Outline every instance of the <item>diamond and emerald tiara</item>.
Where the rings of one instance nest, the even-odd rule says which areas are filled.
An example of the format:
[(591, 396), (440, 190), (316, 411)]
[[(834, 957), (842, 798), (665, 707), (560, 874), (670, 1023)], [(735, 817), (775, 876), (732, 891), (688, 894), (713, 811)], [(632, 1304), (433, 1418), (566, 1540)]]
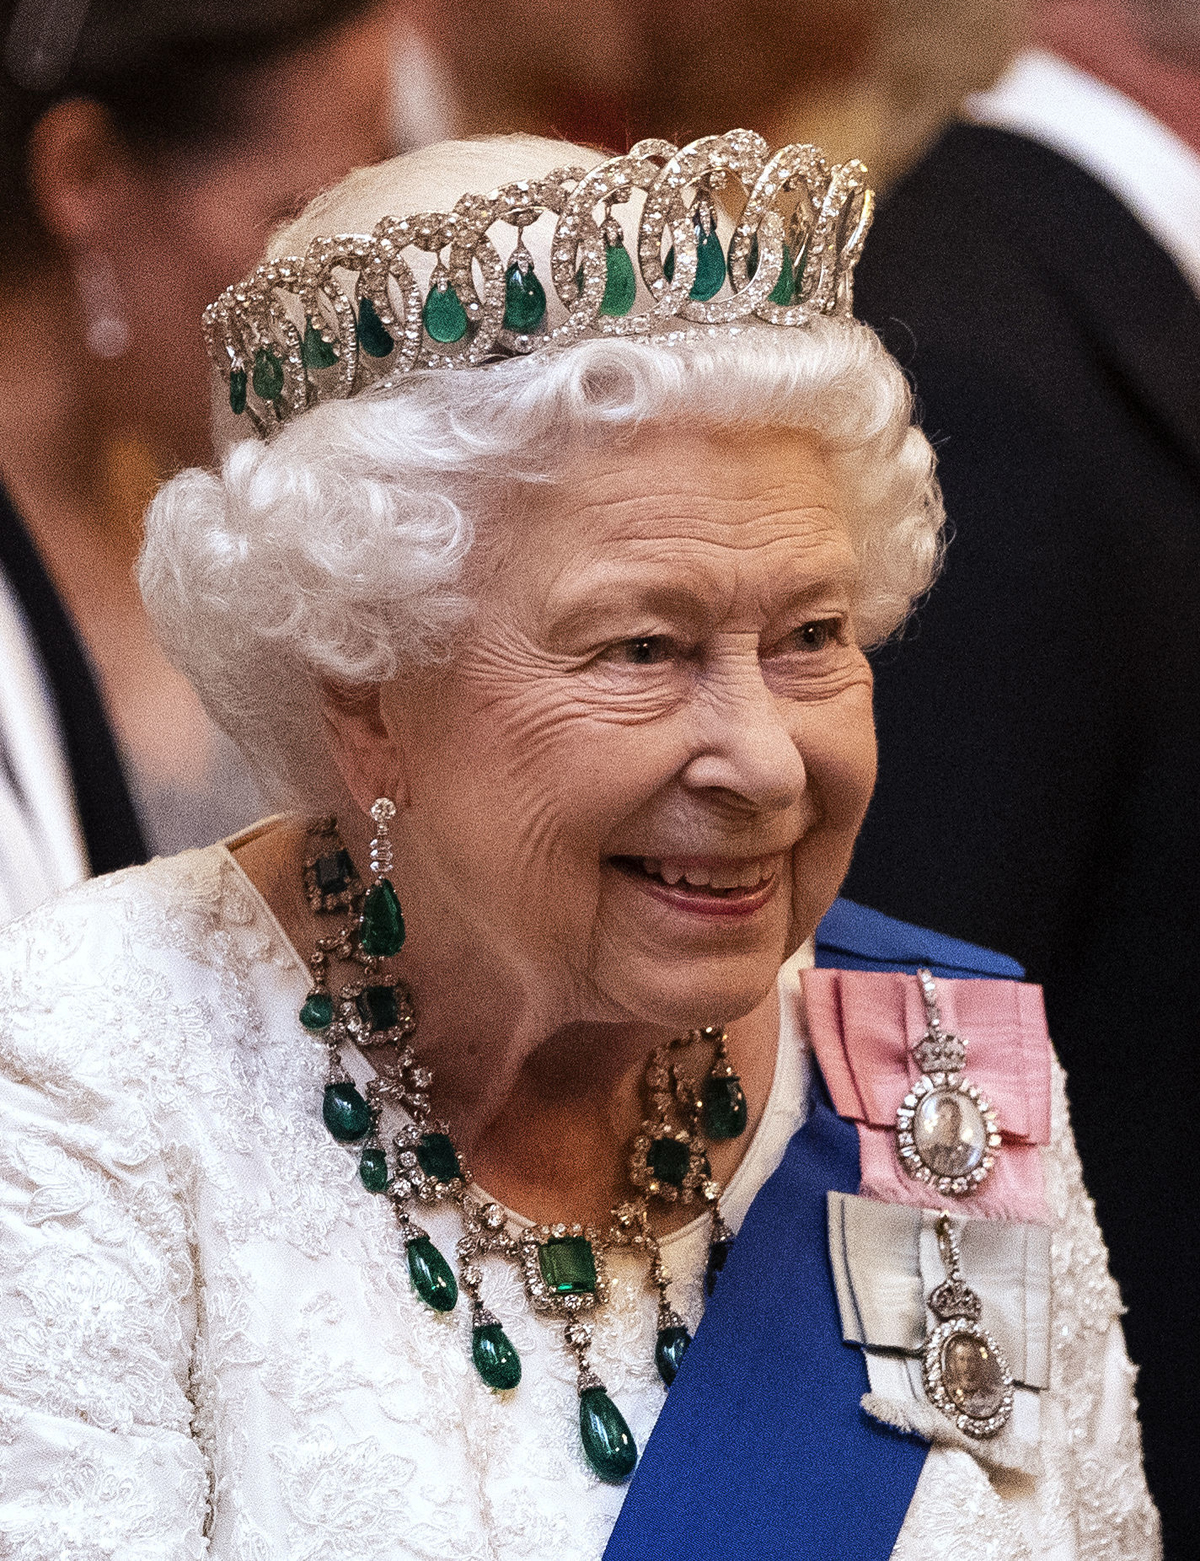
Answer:
[[(369, 235), (319, 236), (302, 256), (273, 259), (224, 292), (202, 317), (207, 348), (228, 389), (229, 407), (263, 435), (309, 406), (361, 392), (393, 389), (413, 370), (469, 367), (591, 337), (653, 335), (677, 340), (748, 325), (803, 326), (816, 316), (850, 314), (853, 272), (872, 218), (873, 196), (860, 161), (832, 166), (813, 145), (790, 145), (775, 152), (753, 131), (736, 130), (679, 147), (653, 138), (590, 169), (564, 165), (539, 178), (509, 183), (488, 195), (464, 194), (451, 211), (382, 218)], [(567, 316), (556, 326), (548, 321), (545, 284), (525, 243), (525, 230), (545, 215), (553, 219), (550, 282)], [(726, 253), (719, 238), (715, 195), (733, 180), (739, 181), (746, 196)], [(636, 313), (638, 281), (625, 230), (613, 212), (639, 191), (645, 195), (633, 249), (650, 306)], [(412, 248), (434, 255), (434, 270), (423, 292), (404, 256)], [(505, 260), (491, 231), (502, 224), (517, 231)]]

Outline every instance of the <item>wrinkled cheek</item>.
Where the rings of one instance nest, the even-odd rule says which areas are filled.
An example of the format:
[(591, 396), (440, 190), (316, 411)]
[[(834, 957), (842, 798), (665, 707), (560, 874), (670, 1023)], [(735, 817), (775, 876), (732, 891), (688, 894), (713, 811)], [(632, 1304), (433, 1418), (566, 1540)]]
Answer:
[[(491, 848), (486, 854), (487, 870), (475, 888), (496, 934), (527, 954), (530, 959), (543, 962), (545, 979), (553, 980), (555, 966), (565, 980), (579, 962), (595, 917), (598, 893), (596, 853), (588, 853), (553, 798), (529, 774), (503, 790), (490, 824)], [(469, 842), (464, 852), (464, 869), (477, 872), (480, 860)]]
[(793, 853), (792, 866), (793, 947), (804, 941), (836, 897), (846, 873), (875, 784), (877, 765), (875, 734), (868, 708), (851, 708), (837, 744), (808, 760), (810, 794), (815, 810), (815, 821)]

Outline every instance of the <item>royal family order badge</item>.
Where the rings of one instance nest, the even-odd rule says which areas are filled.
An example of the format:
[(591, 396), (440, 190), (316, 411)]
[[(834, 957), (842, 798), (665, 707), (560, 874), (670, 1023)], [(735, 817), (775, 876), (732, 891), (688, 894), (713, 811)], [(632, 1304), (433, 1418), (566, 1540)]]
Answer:
[(926, 1011), (927, 1029), (912, 1049), (922, 1074), (902, 1102), (896, 1114), (897, 1152), (907, 1173), (944, 1195), (961, 1196), (973, 1193), (986, 1179), (994, 1165), (1001, 1142), (996, 1114), (985, 1096), (963, 1076), (967, 1047), (966, 1040), (943, 1031), (932, 973), (924, 968), (918, 971)]

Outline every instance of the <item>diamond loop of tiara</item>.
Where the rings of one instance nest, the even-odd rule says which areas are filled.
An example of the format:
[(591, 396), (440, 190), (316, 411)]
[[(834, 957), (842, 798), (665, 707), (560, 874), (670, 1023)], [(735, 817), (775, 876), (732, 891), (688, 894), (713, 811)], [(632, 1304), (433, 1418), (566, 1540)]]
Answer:
[[(625, 336), (683, 340), (757, 324), (800, 328), (817, 316), (850, 315), (853, 273), (873, 215), (873, 196), (860, 161), (832, 166), (813, 145), (789, 145), (775, 152), (753, 131), (736, 130), (679, 147), (651, 138), (591, 169), (563, 166), (540, 178), (516, 181), (485, 195), (465, 193), (450, 211), (381, 218), (371, 233), (318, 236), (301, 256), (270, 260), (223, 293), (203, 314), (203, 331), (210, 356), (229, 389), (231, 408), (263, 435), (310, 406), (364, 392), (394, 390), (413, 370), (462, 369), (587, 338)], [(547, 213), (554, 218), (550, 281), (567, 318), (525, 332), (506, 326), (506, 288), (518, 256), (528, 263), (523, 232)], [(748, 193), (723, 258), (727, 283), (707, 298), (696, 296), (701, 206), (734, 176)], [(633, 248), (650, 307), (621, 314), (603, 312), (615, 213), (637, 191), (645, 196)], [(431, 337), (424, 319), (428, 299), (452, 288), (466, 321), (458, 340), (447, 343)], [(393, 345), (363, 358), (363, 320), (371, 314)], [(430, 286), (423, 290), (404, 256), (412, 248), (435, 256)], [(517, 246), (506, 263), (490, 234), (499, 223), (516, 229)], [(774, 300), (786, 266), (795, 266), (780, 301)]]

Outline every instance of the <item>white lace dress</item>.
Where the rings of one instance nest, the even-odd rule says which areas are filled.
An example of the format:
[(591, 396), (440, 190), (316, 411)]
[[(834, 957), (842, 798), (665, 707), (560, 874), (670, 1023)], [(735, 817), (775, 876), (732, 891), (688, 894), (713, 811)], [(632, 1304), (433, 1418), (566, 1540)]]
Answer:
[[(216, 846), (79, 887), (0, 934), (0, 1556), (17, 1561), (409, 1561), (597, 1561), (623, 1497), (591, 1476), (578, 1447), (574, 1370), (558, 1329), (532, 1318), (505, 1263), (486, 1273), (485, 1291), (523, 1357), (524, 1379), (515, 1395), (490, 1395), (470, 1365), (467, 1308), (439, 1317), (413, 1296), (388, 1204), (360, 1187), (352, 1159), (320, 1123), (325, 1050), (296, 1024), (308, 974), (227, 850)], [(895, 1553), (906, 1561), (1155, 1557), (1158, 1526), (1142, 1479), (1131, 1375), (1118, 1322), (1120, 1306), (1071, 1143), (1059, 1079), (1047, 1179), (1054, 1227), (1051, 1387), (1043, 1396), (1041, 1472), (1004, 1478), (950, 1445), (932, 1448)], [(643, 1445), (664, 1397), (653, 1366), (654, 1310), (642, 1268), (617, 1264), (613, 1298), (598, 1324), (593, 1362)], [(793, 975), (769, 1112), (728, 1194), (735, 1225), (802, 1117), (806, 1052)], [(677, 1307), (697, 1321), (704, 1235), (692, 1226), (669, 1241)], [(444, 1252), (454, 1245), (450, 1211), (432, 1231)]]

